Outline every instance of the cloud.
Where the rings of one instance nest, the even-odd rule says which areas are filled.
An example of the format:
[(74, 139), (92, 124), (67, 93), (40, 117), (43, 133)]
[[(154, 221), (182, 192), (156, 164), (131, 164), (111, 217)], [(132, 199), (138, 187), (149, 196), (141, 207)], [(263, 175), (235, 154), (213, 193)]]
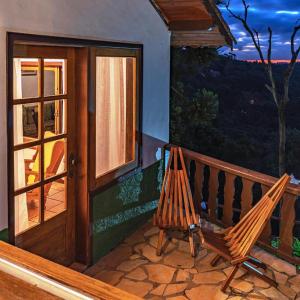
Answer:
[(300, 13), (297, 11), (290, 11), (282, 10), (280, 11), (276, 11), (276, 14), (280, 14), (295, 15), (299, 15)]
[[(290, 42), (291, 35), (296, 24), (299, 24), (300, 12), (300, 0), (245, 0), (250, 6), (248, 14), (248, 22), (250, 27), (258, 31), (261, 44), (266, 50), (268, 44), (268, 26), (272, 27), (273, 37), (273, 59), (289, 59), (291, 55), (290, 52)], [(241, 51), (247, 49), (252, 49), (248, 45), (253, 45), (250, 37), (240, 22), (230, 16), (225, 7), (223, 7), (222, 12), (225, 19), (230, 26), (233, 34), (236, 38), (238, 43), (235, 48), (240, 50), (234, 52), (239, 59), (258, 59), (258, 54), (254, 51)], [(241, 0), (231, 0), (230, 7), (233, 12), (238, 15), (243, 16), (244, 10)], [(296, 38), (296, 43), (299, 43), (300, 35), (300, 31)]]

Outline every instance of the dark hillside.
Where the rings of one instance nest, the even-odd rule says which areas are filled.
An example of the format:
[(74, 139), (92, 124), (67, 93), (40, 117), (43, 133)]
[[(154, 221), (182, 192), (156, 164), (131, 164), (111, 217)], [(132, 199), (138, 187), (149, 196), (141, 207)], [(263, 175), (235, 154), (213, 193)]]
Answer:
[[(227, 57), (216, 56), (212, 53), (202, 60), (182, 50), (177, 49), (173, 56), (173, 73), (172, 84), (173, 88), (171, 106), (171, 137), (172, 141), (214, 157), (272, 175), (277, 175), (277, 110), (272, 98), (265, 86), (267, 80), (261, 64), (238, 61)], [(290, 101), (287, 108), (287, 116), (288, 138), (287, 142), (288, 158), (288, 171), (300, 178), (300, 64), (297, 64), (291, 83), (290, 96)], [(186, 116), (184, 112), (191, 101), (202, 102), (202, 111), (209, 111), (216, 106), (217, 108), (208, 121), (205, 115), (192, 115)], [(277, 81), (286, 68), (286, 64), (279, 64), (273, 68)], [(198, 91), (203, 89), (213, 92), (217, 100), (207, 100), (210, 96), (196, 95)], [(185, 129), (180, 129), (182, 123), (186, 124)], [(211, 105), (212, 101), (216, 101), (215, 105)]]

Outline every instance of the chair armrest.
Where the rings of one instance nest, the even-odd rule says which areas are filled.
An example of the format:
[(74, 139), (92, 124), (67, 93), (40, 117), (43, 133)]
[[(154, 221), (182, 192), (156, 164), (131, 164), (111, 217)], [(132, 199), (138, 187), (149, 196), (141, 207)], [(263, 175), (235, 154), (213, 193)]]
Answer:
[(34, 163), (34, 159), (24, 159), (25, 166), (25, 170), (31, 170), (30, 165), (30, 164)]

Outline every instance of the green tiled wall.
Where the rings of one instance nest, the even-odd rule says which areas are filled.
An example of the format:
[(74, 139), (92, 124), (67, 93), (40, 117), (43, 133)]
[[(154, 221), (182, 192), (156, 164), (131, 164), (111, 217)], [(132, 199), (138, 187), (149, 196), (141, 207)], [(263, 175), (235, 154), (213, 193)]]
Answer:
[(3, 229), (5, 230), (0, 231), (0, 240), (3, 241), (7, 242), (8, 240), (8, 229)]
[(117, 184), (100, 193), (93, 197), (92, 201), (93, 213), (92, 219), (93, 223), (93, 262), (95, 262), (101, 257), (106, 254), (119, 243), (124, 239), (138, 227), (151, 217), (156, 206), (159, 196), (163, 173), (163, 163), (160, 161), (144, 170), (138, 170), (128, 176), (121, 178)]

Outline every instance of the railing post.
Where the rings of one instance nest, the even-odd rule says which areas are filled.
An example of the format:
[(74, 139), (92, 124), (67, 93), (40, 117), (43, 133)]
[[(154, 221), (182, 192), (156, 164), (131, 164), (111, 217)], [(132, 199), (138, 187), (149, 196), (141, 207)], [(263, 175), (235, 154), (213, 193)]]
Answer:
[(224, 202), (223, 211), (222, 222), (227, 226), (231, 226), (232, 224), (233, 212), (233, 208), (232, 206), (234, 198), (235, 188), (234, 182), (236, 177), (235, 175), (229, 173), (225, 173), (225, 177), (224, 196)]
[(209, 186), (209, 191), (208, 208), (209, 220), (213, 222), (217, 221), (216, 220), (217, 197), (218, 191), (218, 176), (219, 170), (213, 167), (210, 167)]
[(202, 197), (203, 180), (204, 166), (204, 165), (198, 162), (195, 162), (196, 169), (194, 181), (194, 203), (196, 204), (197, 212), (200, 213), (202, 209), (201, 207)]
[(293, 256), (293, 230), (295, 222), (295, 202), (298, 196), (287, 193), (285, 193), (282, 200), (282, 204), (280, 214), (280, 242), (279, 251), (284, 253), (289, 256)]
[(253, 192), (252, 194), (253, 181), (247, 180), (249, 179), (242, 178), (242, 182), (243, 186), (241, 196), (241, 212), (240, 219), (252, 208)]

